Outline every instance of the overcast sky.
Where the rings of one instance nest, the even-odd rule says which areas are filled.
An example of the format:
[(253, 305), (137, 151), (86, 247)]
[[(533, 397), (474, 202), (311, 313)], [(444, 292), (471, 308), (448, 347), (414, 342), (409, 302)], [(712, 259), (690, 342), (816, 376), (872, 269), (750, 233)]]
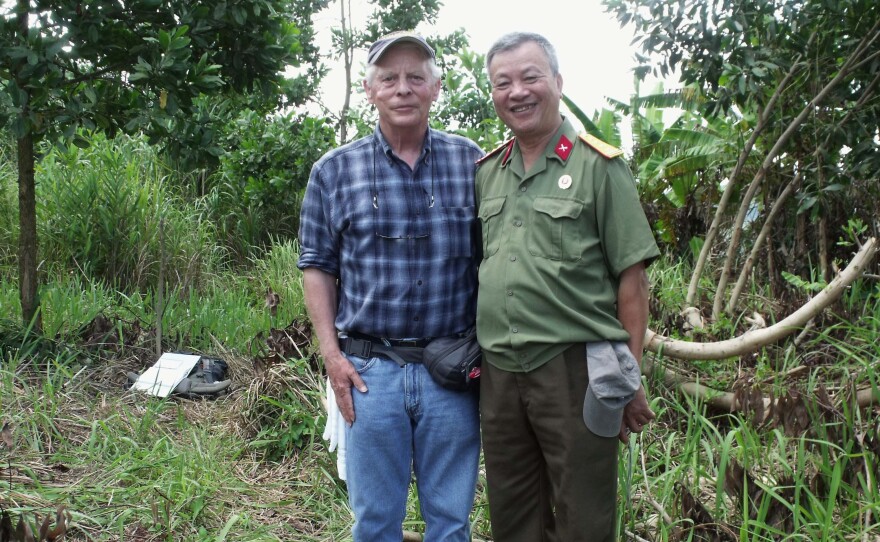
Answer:
[[(621, 29), (615, 19), (603, 10), (599, 0), (442, 0), (438, 21), (434, 27), (418, 27), (418, 31), (424, 34), (447, 34), (459, 28), (464, 28), (473, 51), (484, 54), (495, 40), (505, 33), (513, 31), (531, 31), (545, 35), (557, 49), (563, 81), (563, 91), (588, 114), (605, 106), (606, 95), (626, 102), (634, 89), (632, 72), (634, 47), (630, 45), (633, 31), (629, 28)], [(322, 86), (325, 103), (337, 112), (341, 106), (344, 77), (341, 68), (328, 59), (328, 64), (332, 70)], [(329, 33), (326, 28), (338, 25), (339, 9), (335, 2), (316, 19), (320, 42), (329, 44)], [(353, 10), (361, 27), (368, 12), (366, 0), (351, 0)], [(365, 54), (355, 58), (359, 70), (365, 58)]]

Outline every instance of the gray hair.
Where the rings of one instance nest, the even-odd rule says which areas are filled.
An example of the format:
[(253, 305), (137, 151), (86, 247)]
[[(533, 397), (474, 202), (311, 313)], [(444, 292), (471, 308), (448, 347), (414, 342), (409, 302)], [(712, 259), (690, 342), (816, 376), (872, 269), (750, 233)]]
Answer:
[[(424, 60), (428, 67), (431, 77), (433, 77), (433, 83), (441, 79), (442, 73), (441, 69), (437, 65), (435, 59), (425, 54), (423, 48), (411, 43), (407, 43), (402, 43), (396, 44), (392, 47), (405, 48), (410, 48), (413, 50), (418, 51), (424, 56)], [(378, 67), (375, 63), (366, 65), (365, 74), (365, 79), (368, 85), (372, 85), (375, 76), (377, 71)]]
[(551, 43), (543, 36), (537, 33), (525, 32), (513, 32), (504, 35), (497, 40), (491, 47), (487, 55), (486, 67), (488, 71), (495, 56), (499, 53), (510, 51), (528, 42), (533, 42), (538, 44), (543, 50), (547, 58), (553, 76), (559, 75), (559, 64), (555, 49)]

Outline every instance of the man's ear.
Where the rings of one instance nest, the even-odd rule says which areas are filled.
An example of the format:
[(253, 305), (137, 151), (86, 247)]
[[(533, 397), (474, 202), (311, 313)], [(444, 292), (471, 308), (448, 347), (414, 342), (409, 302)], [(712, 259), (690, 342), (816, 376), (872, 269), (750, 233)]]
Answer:
[(374, 104), (373, 98), (372, 95), (371, 88), (367, 80), (368, 79), (363, 79), (362, 82), (362, 86), (368, 101), (368, 103), (373, 104)]
[(561, 74), (557, 74), (556, 77), (556, 81), (559, 93), (562, 94), (563, 83), (563, 79)]
[(438, 78), (438, 79), (435, 83), (435, 87), (433, 91), (432, 101), (437, 101), (439, 97), (439, 95), (442, 85), (442, 78)]

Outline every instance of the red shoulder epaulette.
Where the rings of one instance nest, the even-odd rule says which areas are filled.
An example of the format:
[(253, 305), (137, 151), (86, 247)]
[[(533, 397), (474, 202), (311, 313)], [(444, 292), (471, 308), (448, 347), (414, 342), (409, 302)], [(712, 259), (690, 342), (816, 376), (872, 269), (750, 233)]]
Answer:
[(511, 138), (506, 141), (476, 161), (476, 165), (480, 164), (489, 158), (497, 154), (506, 148), (508, 148), (508, 153), (510, 148), (513, 144), (515, 138)]
[(622, 155), (623, 151), (587, 133), (582, 133), (578, 135), (581, 140), (600, 154), (609, 159), (615, 158)]

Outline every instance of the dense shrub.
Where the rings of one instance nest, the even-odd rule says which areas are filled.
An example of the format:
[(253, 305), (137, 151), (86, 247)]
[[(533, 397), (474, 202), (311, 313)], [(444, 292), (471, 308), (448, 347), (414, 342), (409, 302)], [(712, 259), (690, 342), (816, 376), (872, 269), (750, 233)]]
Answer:
[(206, 198), (206, 209), (219, 228), (224, 244), (231, 249), (238, 263), (246, 263), (257, 247), (267, 247), (273, 237), (280, 239), (294, 239), (297, 232), (301, 200), (313, 163), (335, 145), (333, 128), (322, 120), (292, 115), (267, 118), (251, 111), (245, 111), (231, 123), (223, 144), (227, 152), (221, 157), (220, 167), (213, 180), (216, 184)]

